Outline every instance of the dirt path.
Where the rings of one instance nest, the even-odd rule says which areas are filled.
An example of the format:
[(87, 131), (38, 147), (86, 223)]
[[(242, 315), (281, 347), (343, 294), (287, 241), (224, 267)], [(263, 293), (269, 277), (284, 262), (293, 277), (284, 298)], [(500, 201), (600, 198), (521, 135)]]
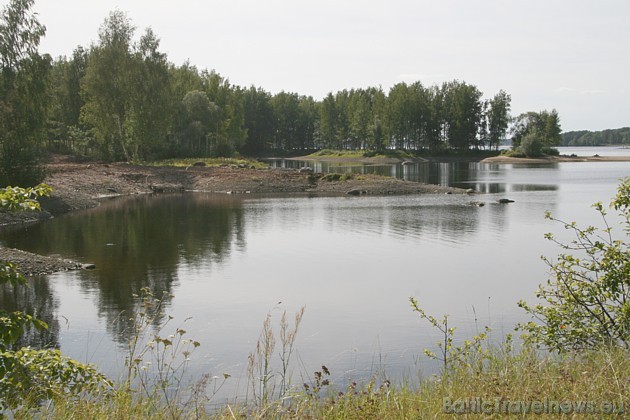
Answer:
[[(181, 191), (199, 191), (234, 194), (275, 193), (298, 193), (370, 195), (433, 194), (464, 194), (466, 190), (399, 180), (392, 178), (373, 175), (356, 175), (349, 179), (343, 180), (304, 171), (277, 168), (257, 169), (242, 166), (206, 167), (195, 167), (183, 168), (138, 166), (126, 164), (75, 163), (57, 155), (47, 166), (48, 175), (44, 182), (53, 188), (52, 196), (41, 200), (42, 208), (40, 212), (29, 211), (14, 213), (0, 212), (0, 226), (42, 221), (55, 216), (77, 210), (99, 206), (99, 198), (127, 195)], [(81, 268), (81, 264), (52, 257), (44, 257), (0, 247), (0, 260), (18, 263), (24, 273), (37, 274)]]

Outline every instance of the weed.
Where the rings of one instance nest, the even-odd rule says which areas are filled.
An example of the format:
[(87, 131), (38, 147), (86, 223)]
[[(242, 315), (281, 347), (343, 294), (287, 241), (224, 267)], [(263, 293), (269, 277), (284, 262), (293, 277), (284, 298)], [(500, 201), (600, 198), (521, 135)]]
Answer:
[[(441, 361), (443, 366), (443, 374), (447, 376), (455, 364), (469, 367), (480, 373), (483, 368), (483, 363), (488, 357), (488, 350), (483, 346), (486, 341), (491, 330), (486, 325), (484, 332), (472, 337), (472, 340), (465, 340), (463, 346), (456, 346), (453, 344), (456, 328), (448, 325), (449, 315), (444, 315), (441, 320), (427, 314), (419, 305), (415, 298), (411, 297), (409, 298), (413, 311), (418, 313), (422, 319), (426, 319), (430, 324), (442, 333), (443, 339), (437, 343), (440, 353), (439, 355), (425, 348), (424, 351), (425, 355), (432, 359)], [(507, 338), (511, 341), (511, 336)]]
[(286, 311), (282, 314), (280, 322), (280, 339), (281, 349), (279, 355), (281, 365), (280, 370), (277, 374), (273, 368), (273, 356), (276, 344), (276, 339), (271, 322), (271, 314), (268, 314), (263, 323), (263, 327), (256, 346), (256, 350), (248, 356), (248, 374), (253, 398), (259, 406), (268, 405), (273, 398), (277, 398), (281, 400), (287, 396), (291, 389), (291, 381), (290, 362), (294, 349), (294, 345), (305, 308), (303, 306), (295, 315), (293, 327), (288, 323)]
[[(173, 318), (170, 314), (163, 321), (163, 302), (166, 295), (159, 298), (154, 297), (149, 288), (143, 288), (140, 295), (133, 295), (138, 301), (138, 309), (131, 318), (133, 333), (128, 341), (126, 361), (127, 377), (123, 388), (141, 401), (145, 400), (153, 402), (167, 411), (170, 417), (175, 418), (179, 416), (186, 405), (184, 399), (187, 389), (182, 382), (192, 354), (201, 344), (197, 341), (185, 338), (186, 330), (178, 326), (172, 334), (164, 336), (164, 330)], [(205, 389), (211, 378), (205, 374), (192, 390), (188, 405), (193, 404), (197, 411)], [(224, 373), (222, 382), (215, 383), (214, 395), (230, 376)]]

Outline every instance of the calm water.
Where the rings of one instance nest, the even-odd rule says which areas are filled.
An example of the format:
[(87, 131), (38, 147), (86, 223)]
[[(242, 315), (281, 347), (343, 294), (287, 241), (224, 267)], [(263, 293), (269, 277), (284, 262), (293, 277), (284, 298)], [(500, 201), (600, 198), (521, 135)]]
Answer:
[[(560, 218), (595, 224), (598, 219), (589, 206), (595, 201), (609, 202), (621, 177), (630, 175), (630, 163), (571, 163), (552, 165), (488, 165), (468, 163), (404, 167), (438, 183), (470, 187), (489, 193), (477, 196), (443, 195), (392, 197), (261, 197), (217, 195), (197, 193), (132, 197), (106, 201), (98, 208), (80, 212), (34, 226), (1, 232), (1, 245), (95, 263), (97, 270), (54, 274), (37, 280), (26, 295), (0, 294), (4, 305), (13, 305), (15, 298), (47, 319), (53, 328), (44, 336), (30, 337), (31, 342), (44, 341), (57, 345), (71, 357), (98, 364), (115, 378), (123, 371), (124, 344), (129, 326), (125, 313), (133, 307), (132, 293), (149, 286), (155, 293), (170, 292), (164, 315), (173, 315), (172, 330), (184, 324), (189, 336), (202, 343), (193, 356), (191, 374), (233, 375), (223, 393), (230, 398), (245, 390), (247, 355), (253, 350), (267, 313), (276, 327), (283, 310), (292, 314), (303, 306), (307, 307), (298, 338), (294, 377), (299, 384), (325, 363), (340, 386), (384, 370), (392, 378), (436, 371), (421, 353), (424, 347), (434, 348), (439, 336), (410, 310), (407, 299), (414, 295), (428, 312), (436, 315), (449, 314), (464, 338), (490, 324), (497, 339), (526, 317), (515, 303), (522, 298), (532, 300), (538, 284), (547, 280), (547, 268), (538, 257), (557, 254), (559, 250), (543, 239), (544, 232), (564, 230), (543, 217), (547, 209)], [(472, 199), (488, 203), (483, 208), (467, 205)], [(496, 200), (506, 197), (516, 201), (509, 205), (496, 204)]]

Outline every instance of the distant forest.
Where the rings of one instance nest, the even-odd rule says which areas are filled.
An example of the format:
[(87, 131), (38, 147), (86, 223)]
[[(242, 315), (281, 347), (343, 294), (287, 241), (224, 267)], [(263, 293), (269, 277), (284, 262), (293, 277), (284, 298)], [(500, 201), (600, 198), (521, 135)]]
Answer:
[(562, 133), (562, 146), (589, 146), (612, 145), (630, 145), (630, 127), (623, 127), (625, 128), (613, 129), (609, 129), (601, 131), (589, 131), (585, 130)]

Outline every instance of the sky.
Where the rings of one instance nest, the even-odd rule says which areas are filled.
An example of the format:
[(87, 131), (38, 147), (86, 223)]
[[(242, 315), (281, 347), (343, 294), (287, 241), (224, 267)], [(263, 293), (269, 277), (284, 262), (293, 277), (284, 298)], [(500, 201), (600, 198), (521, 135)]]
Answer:
[(92, 0), (36, 0), (34, 8), (48, 31), (39, 51), (53, 56), (68, 55), (79, 45), (87, 47), (98, 41), (98, 29), (111, 10), (125, 11), (137, 29), (136, 38), (150, 26), (161, 40), (161, 49), (176, 66), (188, 61), (200, 69), (213, 69), (236, 85), (260, 87), (272, 93), (286, 91), (321, 99), (328, 93), (345, 89), (381, 86), (387, 92), (395, 83), (419, 81), (428, 86), (456, 79), (476, 86), (489, 98), (502, 89), (512, 95), (512, 115), (530, 111), (558, 109), (563, 130), (598, 130), (630, 126), (630, 1), (626, 0), (319, 0)]

